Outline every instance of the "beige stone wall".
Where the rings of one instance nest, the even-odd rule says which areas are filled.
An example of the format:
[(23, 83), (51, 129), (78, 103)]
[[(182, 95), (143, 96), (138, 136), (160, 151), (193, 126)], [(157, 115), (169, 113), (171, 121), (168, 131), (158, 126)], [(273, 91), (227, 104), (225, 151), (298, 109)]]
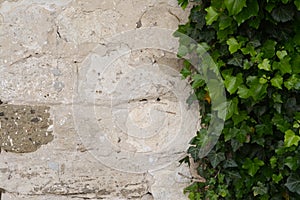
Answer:
[(180, 23), (187, 21), (188, 12), (179, 7), (176, 0), (13, 0), (0, 0), (0, 146), (0, 187), (4, 192), (0, 200), (85, 199), (140, 199), (145, 200), (188, 199), (182, 192), (184, 187), (189, 184), (189, 170), (186, 165), (179, 166), (178, 160), (184, 156), (189, 141), (194, 135), (198, 125), (198, 108), (196, 104), (189, 106), (184, 102), (191, 92), (190, 85), (179, 76), (181, 61), (176, 58), (178, 43), (172, 34)]

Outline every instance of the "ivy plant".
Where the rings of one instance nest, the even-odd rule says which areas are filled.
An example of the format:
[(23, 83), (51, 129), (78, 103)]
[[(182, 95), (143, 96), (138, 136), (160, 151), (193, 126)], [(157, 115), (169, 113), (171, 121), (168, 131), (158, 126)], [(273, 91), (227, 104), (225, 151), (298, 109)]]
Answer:
[[(212, 94), (203, 75), (190, 62), (186, 62), (181, 72), (184, 78), (190, 79), (194, 93), (189, 100), (197, 99), (201, 106), (202, 127), (191, 141), (188, 152), (194, 161), (200, 165), (197, 169), (199, 176), (204, 178), (205, 182), (194, 182), (184, 190), (192, 200), (205, 199), (264, 199), (290, 199), (300, 199), (300, 69), (300, 0), (193, 0), (178, 0), (179, 5), (186, 9), (190, 2), (191, 9), (188, 23), (179, 26), (177, 32), (188, 36), (203, 46), (211, 56), (221, 75), (226, 92), (226, 102), (219, 102), (220, 109), (226, 107), (224, 127), (217, 142), (207, 155), (200, 157), (199, 152), (203, 145), (203, 139), (209, 126), (215, 126), (211, 122), (212, 111), (211, 106)], [(192, 51), (192, 47), (187, 45), (183, 38), (175, 34), (180, 40), (180, 51), (184, 49), (185, 53)], [(190, 163), (188, 156), (181, 161)]]

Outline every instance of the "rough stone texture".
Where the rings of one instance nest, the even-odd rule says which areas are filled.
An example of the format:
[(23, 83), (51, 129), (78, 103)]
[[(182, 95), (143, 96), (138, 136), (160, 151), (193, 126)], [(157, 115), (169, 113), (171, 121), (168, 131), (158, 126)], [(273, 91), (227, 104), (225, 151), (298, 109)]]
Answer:
[(48, 143), (53, 140), (53, 135), (51, 134), (53, 125), (52, 126), (52, 121), (50, 118), (49, 107), (41, 106), (28, 106), (6, 105), (0, 105), (0, 147), (2, 150), (19, 153), (23, 153), (36, 151), (40, 146)]
[[(26, 200), (59, 199), (117, 199), (140, 199), (144, 200), (187, 199), (182, 193), (184, 187), (189, 184), (189, 170), (186, 165), (179, 166), (177, 161), (184, 156), (184, 152), (190, 139), (197, 129), (198, 121), (197, 104), (188, 107), (185, 101), (191, 91), (189, 84), (181, 79), (179, 72), (182, 61), (176, 58), (178, 43), (171, 35), (177, 28), (178, 24), (186, 22), (188, 13), (179, 8), (176, 0), (101, 0), (22, 0), (16, 1), (0, 0), (0, 102), (6, 102), (0, 106), (6, 116), (12, 117), (21, 108), (27, 108), (23, 113), (19, 112), (22, 123), (16, 125), (14, 119), (6, 120), (1, 115), (0, 143), (3, 150), (0, 155), (0, 194), (3, 187), (2, 199)], [(26, 148), (14, 149), (10, 143), (10, 139), (17, 145), (20, 138), (3, 137), (4, 133), (13, 133), (17, 131), (35, 129), (23, 137), (27, 139)], [(34, 135), (35, 140), (29, 141), (30, 135)], [(47, 130), (54, 132), (47, 136)], [(29, 111), (34, 107), (35, 113)], [(33, 128), (37, 125), (40, 129)]]

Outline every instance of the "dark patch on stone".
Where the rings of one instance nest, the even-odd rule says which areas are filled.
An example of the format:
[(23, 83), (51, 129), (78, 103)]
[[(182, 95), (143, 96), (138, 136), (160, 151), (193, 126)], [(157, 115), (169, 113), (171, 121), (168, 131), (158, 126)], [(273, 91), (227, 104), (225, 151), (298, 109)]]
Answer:
[(4, 112), (0, 112), (0, 116), (4, 116)]
[(49, 107), (43, 106), (35, 106), (13, 105), (4, 104), (0, 105), (0, 148), (5, 151), (17, 153), (27, 153), (36, 151), (41, 145), (45, 145), (53, 140), (52, 132), (49, 127), (53, 124), (52, 120), (50, 118)]

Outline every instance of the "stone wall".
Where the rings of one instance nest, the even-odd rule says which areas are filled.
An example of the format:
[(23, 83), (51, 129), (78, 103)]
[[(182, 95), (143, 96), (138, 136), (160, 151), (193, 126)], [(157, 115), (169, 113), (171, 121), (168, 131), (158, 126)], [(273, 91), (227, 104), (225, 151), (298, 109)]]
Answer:
[(0, 169), (0, 188), (1, 200), (83, 199), (140, 199), (145, 200), (188, 199), (182, 192), (184, 187), (190, 183), (188, 166), (183, 165), (179, 166), (178, 160), (184, 157), (188, 142), (194, 135), (198, 125), (198, 108), (196, 104), (188, 106), (185, 102), (191, 91), (189, 84), (180, 77), (179, 71), (182, 64), (176, 57), (178, 42), (172, 35), (179, 24), (186, 22), (188, 13), (179, 8), (176, 0), (30, 0), (0, 0)]

